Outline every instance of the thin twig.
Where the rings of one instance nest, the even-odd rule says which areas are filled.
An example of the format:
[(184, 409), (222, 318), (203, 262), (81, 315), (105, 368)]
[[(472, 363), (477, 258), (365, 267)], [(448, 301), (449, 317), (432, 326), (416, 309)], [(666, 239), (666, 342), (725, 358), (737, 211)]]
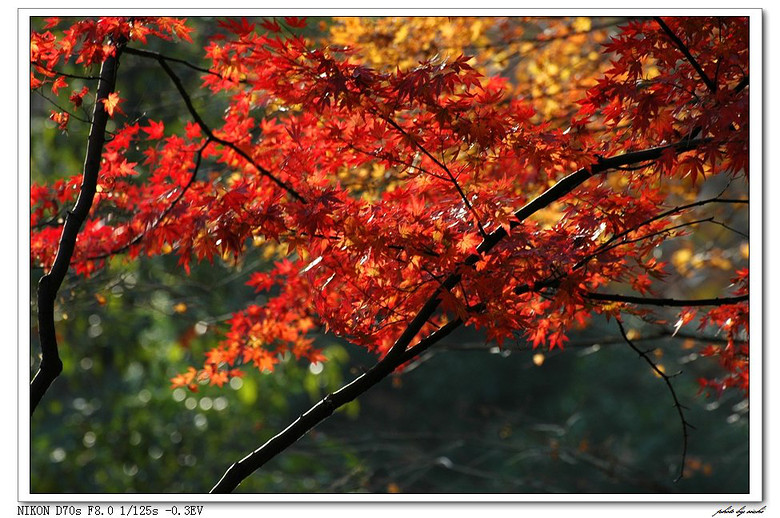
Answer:
[(56, 102), (44, 94), (38, 89), (34, 90), (34, 92), (41, 97), (58, 109), (60, 112), (67, 113), (72, 119), (88, 124), (92, 122), (87, 119), (83, 119), (67, 109), (62, 107)]
[(581, 259), (575, 265), (572, 269), (578, 269), (595, 257), (625, 242), (613, 245), (614, 242), (643, 227), (648, 225), (653, 222), (671, 215), (677, 214), (692, 208), (713, 203), (734, 204), (741, 204), (748, 205), (750, 200), (734, 199), (727, 199), (715, 197), (675, 207), (641, 222), (613, 236), (592, 253)]
[(49, 67), (37, 61), (32, 61), (31, 65), (47, 71), (48, 72), (61, 76), (73, 79), (92, 80), (100, 80), (100, 76), (85, 76), (73, 74), (65, 73)]
[(624, 341), (647, 362), (656, 374), (662, 378), (667, 386), (674, 400), (674, 405), (677, 410), (683, 430), (683, 447), (681, 457), (680, 472), (675, 482), (679, 481), (683, 477), (688, 446), (688, 428), (694, 428), (691, 424), (686, 421), (683, 411), (683, 407), (680, 403), (675, 390), (671, 382), (670, 376), (666, 375), (664, 371), (659, 368), (645, 352), (641, 350), (630, 340), (620, 319), (617, 317), (616, 322)]
[(157, 60), (163, 59), (164, 60), (181, 64), (194, 70), (216, 76), (224, 79), (224, 77), (218, 72), (202, 67), (196, 65), (185, 60), (165, 55), (161, 53), (142, 49), (137, 49), (132, 47), (128, 47), (124, 50), (131, 54), (147, 57)]
[(621, 18), (611, 19), (594, 24), (587, 30), (573, 30), (566, 32), (548, 35), (543, 34), (538, 36), (510, 38), (496, 43), (488, 43), (476, 45), (469, 45), (466, 49), (487, 49), (497, 47), (503, 48), (514, 43), (531, 43), (536, 47), (540, 47), (557, 40), (566, 39), (595, 32), (615, 26), (625, 22), (629, 18)]
[(394, 120), (389, 117), (381, 117), (411, 142), (430, 159), (446, 173), (450, 181), (454, 186), (465, 205), (474, 218), (477, 227), (482, 237), (488, 236), (482, 224), (479, 216), (454, 176), (446, 165), (440, 161), (421, 144), (414, 138)]
[(211, 129), (204, 121), (194, 106), (189, 95), (177, 74), (171, 69), (167, 62), (167, 58), (161, 54), (151, 53), (134, 49), (127, 49), (128, 53), (149, 58), (150, 57), (157, 60), (160, 65), (172, 81), (183, 100), (188, 110), (197, 124), (206, 135), (212, 140), (229, 148), (242, 157), (264, 176), (268, 178), (295, 198), (302, 203), (306, 203), (305, 199), (294, 189), (289, 185), (278, 178), (267, 169), (259, 164), (247, 153), (241, 149), (234, 143), (216, 136)]
[(141, 241), (146, 234), (151, 230), (157, 227), (166, 217), (184, 196), (194, 182), (201, 163), (203, 152), (208, 145), (212, 140), (208, 137), (197, 152), (195, 164), (190, 176), (188, 183), (182, 187), (177, 196), (164, 210), (153, 224), (137, 235), (124, 245), (109, 252), (85, 258), (84, 261), (99, 260), (124, 252), (134, 245)]
[(746, 239), (749, 239), (749, 235), (721, 221), (717, 220), (712, 220), (711, 223), (714, 224), (718, 225)]

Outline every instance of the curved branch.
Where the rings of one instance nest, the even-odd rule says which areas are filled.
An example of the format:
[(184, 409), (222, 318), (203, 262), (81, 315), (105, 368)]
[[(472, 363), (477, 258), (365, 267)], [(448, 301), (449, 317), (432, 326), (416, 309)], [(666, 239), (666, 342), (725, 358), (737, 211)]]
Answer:
[(120, 42), (116, 47), (115, 55), (108, 58), (102, 64), (91, 128), (88, 140), (80, 192), (73, 210), (67, 213), (55, 259), (50, 272), (41, 277), (37, 288), (38, 322), (42, 358), (40, 366), (30, 385), (30, 411), (32, 415), (44, 394), (62, 371), (63, 365), (59, 356), (54, 321), (54, 307), (56, 296), (70, 265), (78, 234), (91, 209), (96, 190), (102, 152), (105, 141), (105, 131), (109, 116), (102, 101), (114, 90), (119, 60), (124, 43)]
[(504, 48), (509, 44), (518, 43), (531, 43), (537, 48), (557, 40), (566, 39), (591, 33), (619, 25), (630, 19), (629, 17), (614, 17), (598, 23), (593, 23), (589, 29), (585, 30), (572, 30), (568, 32), (560, 33), (552, 35), (546, 35), (542, 34), (534, 37), (519, 37), (507, 39), (498, 43), (472, 44), (467, 48), (476, 49), (487, 49), (499, 47)]
[(749, 200), (714, 197), (678, 206), (663, 212), (628, 229), (614, 236), (609, 241), (613, 241), (639, 229), (640, 228), (665, 217), (675, 214), (677, 214), (689, 209), (713, 203), (733, 204), (742, 205), (749, 205)]
[[(608, 158), (599, 158), (597, 162), (589, 167), (582, 168), (568, 175), (514, 213), (515, 219), (510, 222), (510, 229), (515, 228), (530, 216), (565, 196), (594, 175), (623, 166), (659, 158), (665, 150), (670, 149), (680, 153), (693, 149), (699, 145), (709, 141), (709, 139), (684, 140), (675, 144), (626, 153)], [(388, 355), (397, 355), (402, 353), (438, 307), (443, 290), (451, 290), (461, 279), (461, 273), (454, 273), (442, 282), (388, 353)], [(502, 226), (487, 235), (477, 249), (477, 253), (469, 256), (463, 261), (463, 266), (471, 268), (509, 234)]]
[(56, 102), (41, 92), (40, 89), (35, 89), (34, 92), (55, 107), (61, 112), (66, 113), (73, 119), (87, 124), (92, 123), (89, 120), (79, 117), (72, 112), (67, 109), (62, 107)]
[(671, 394), (674, 401), (674, 405), (678, 413), (681, 423), (683, 431), (683, 447), (681, 457), (680, 472), (675, 482), (679, 481), (683, 476), (688, 444), (688, 428), (694, 428), (685, 418), (682, 405), (680, 403), (671, 381), (671, 377), (665, 374), (665, 372), (658, 367), (647, 354), (634, 345), (634, 343), (630, 340), (620, 319), (615, 319), (624, 341), (648, 363), (655, 373), (663, 379), (667, 386)]
[(221, 74), (210, 69), (198, 66), (185, 60), (165, 55), (161, 53), (132, 47), (127, 47), (124, 52), (138, 56), (147, 57), (156, 60), (163, 60), (178, 63), (197, 71), (223, 78)]

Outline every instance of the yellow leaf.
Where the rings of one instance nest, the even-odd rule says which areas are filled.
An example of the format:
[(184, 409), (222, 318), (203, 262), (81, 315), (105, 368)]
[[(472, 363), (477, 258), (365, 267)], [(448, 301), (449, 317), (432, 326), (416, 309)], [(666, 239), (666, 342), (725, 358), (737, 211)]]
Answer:
[(672, 264), (679, 270), (688, 265), (693, 255), (692, 250), (684, 248), (673, 253), (671, 260)]
[(573, 30), (577, 32), (585, 32), (590, 30), (592, 25), (590, 18), (583, 17), (579, 17), (574, 20), (572, 26)]
[(409, 34), (409, 29), (408, 25), (402, 25), (398, 31), (397, 31), (394, 39), (394, 43), (398, 44), (398, 43), (402, 42), (406, 39)]
[(729, 271), (734, 267), (728, 258), (724, 257), (720, 251), (714, 251), (710, 259), (710, 262), (713, 267)]
[(119, 97), (118, 92), (113, 92), (108, 94), (107, 98), (101, 100), (108, 115), (113, 118), (114, 112), (124, 113), (120, 107), (119, 108), (119, 104), (125, 100)]
[(649, 80), (654, 78), (660, 75), (661, 73), (658, 67), (653, 65), (646, 67), (645, 75), (645, 79)]
[(482, 28), (483, 24), (478, 18), (477, 20), (471, 27), (471, 40), (475, 40), (479, 37), (482, 32)]
[(172, 307), (175, 312), (180, 314), (186, 312), (188, 308), (186, 304), (182, 302), (176, 304)]

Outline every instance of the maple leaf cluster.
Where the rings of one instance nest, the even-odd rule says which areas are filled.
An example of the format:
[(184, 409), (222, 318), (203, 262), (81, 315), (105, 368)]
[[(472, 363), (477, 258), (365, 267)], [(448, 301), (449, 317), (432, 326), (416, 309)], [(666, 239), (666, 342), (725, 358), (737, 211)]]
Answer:
[[(710, 310), (700, 319), (700, 329), (710, 326), (716, 326), (726, 339), (725, 345), (710, 344), (701, 351), (702, 356), (711, 356), (716, 358), (723, 369), (724, 374), (713, 379), (702, 378), (698, 380), (702, 389), (711, 389), (719, 395), (729, 388), (738, 388), (746, 394), (749, 392), (749, 343), (747, 339), (749, 332), (749, 307), (747, 302), (730, 306), (726, 305)], [(747, 295), (749, 286), (749, 272), (746, 268), (737, 271), (733, 281), (734, 293), (738, 295)]]
[[(312, 341), (316, 333), (328, 332), (385, 355), (432, 298), (440, 304), (415, 334), (419, 340), (455, 319), (484, 331), (487, 339), (500, 343), (522, 337), (537, 347), (563, 348), (571, 327), (584, 325), (593, 314), (643, 313), (629, 304), (603, 304), (587, 295), (606, 286), (625, 286), (641, 294), (651, 293), (668, 272), (653, 251), (681, 232), (675, 226), (680, 185), (693, 191), (703, 178), (721, 174), (744, 182), (748, 169), (747, 20), (737, 18), (644, 20), (623, 25), (603, 49), (611, 58), (598, 60), (602, 78), (576, 80), (578, 102), (564, 110), (518, 96), (509, 78), (490, 73), (491, 67), (460, 51), (387, 67), (382, 53), (364, 61), (365, 48), (321, 43), (296, 35), (306, 21), (291, 18), (261, 22), (226, 19), (204, 49), (208, 70), (200, 86), (228, 102), (221, 121), (211, 127), (189, 106), (191, 119), (181, 135), (152, 119), (124, 123), (105, 147), (94, 206), (77, 244), (72, 264), (80, 275), (102, 268), (107, 258), (124, 252), (128, 258), (176, 253), (185, 272), (194, 261), (242, 256), (254, 242), (276, 247), (279, 257), (270, 271), (253, 272), (247, 283), (268, 297), (264, 305), (253, 305), (233, 315), (223, 341), (206, 355), (204, 366), (174, 378), (174, 385), (196, 386), (199, 380), (221, 385), (244, 364), (269, 372), (285, 352), (313, 362), (325, 359)], [(56, 37), (52, 32), (32, 33), (31, 88), (50, 86), (53, 95), (66, 86), (54, 68), (74, 57), (77, 64), (95, 64), (117, 51), (117, 42), (144, 43), (147, 36), (189, 41), (184, 20), (107, 18), (77, 22)], [(53, 222), (78, 193), (77, 177), (31, 188), (31, 263), (48, 268), (52, 264), (60, 233)], [(730, 346), (706, 351), (719, 357), (727, 375), (718, 386), (747, 388), (746, 304), (722, 305), (706, 314), (706, 324), (726, 331)], [(545, 193), (577, 172), (595, 171), (576, 188), (539, 205)], [(600, 168), (605, 158), (650, 149), (661, 150), (622, 167)], [(487, 22), (471, 31), (475, 37), (520, 38), (502, 20), (491, 33)], [(118, 119), (121, 99), (116, 91), (102, 101), (108, 113)], [(553, 31), (532, 36), (532, 42), (553, 42), (567, 34)], [(685, 36), (684, 48), (697, 57), (689, 61), (669, 33)], [(69, 94), (74, 106), (84, 102), (86, 89)], [(579, 20), (574, 37), (588, 32), (591, 26)], [(144, 161), (128, 160), (130, 149), (139, 149)], [(535, 207), (519, 220), (518, 208)], [(52, 118), (62, 128), (67, 117)]]
[[(92, 65), (102, 63), (106, 58), (115, 54), (117, 45), (127, 42), (147, 43), (148, 37), (152, 36), (169, 41), (174, 39), (191, 42), (190, 34), (192, 29), (186, 25), (186, 19), (163, 17), (139, 17), (135, 18), (115, 17), (103, 17), (96, 19), (88, 19), (80, 20), (63, 29), (61, 36), (57, 36), (50, 30), (42, 32), (32, 31), (30, 43), (31, 88), (36, 89), (48, 84), (53, 95), (57, 95), (60, 88), (67, 87), (66, 77), (57, 72), (57, 67), (74, 58), (76, 63), (88, 68)], [(76, 107), (80, 106), (83, 98), (88, 90), (82, 90), (71, 95), (70, 100)], [(55, 17), (46, 19), (45, 29), (55, 29), (63, 20)], [(119, 101), (118, 94), (114, 93), (110, 101), (105, 101), (111, 114)]]

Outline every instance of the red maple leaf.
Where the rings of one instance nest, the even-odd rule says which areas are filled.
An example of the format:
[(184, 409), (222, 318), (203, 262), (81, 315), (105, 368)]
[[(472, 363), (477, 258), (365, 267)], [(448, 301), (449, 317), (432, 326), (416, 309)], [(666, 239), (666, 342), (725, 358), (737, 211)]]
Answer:
[(149, 122), (149, 126), (140, 128), (149, 135), (149, 139), (161, 139), (164, 135), (164, 124), (162, 121), (156, 122), (150, 119)]

